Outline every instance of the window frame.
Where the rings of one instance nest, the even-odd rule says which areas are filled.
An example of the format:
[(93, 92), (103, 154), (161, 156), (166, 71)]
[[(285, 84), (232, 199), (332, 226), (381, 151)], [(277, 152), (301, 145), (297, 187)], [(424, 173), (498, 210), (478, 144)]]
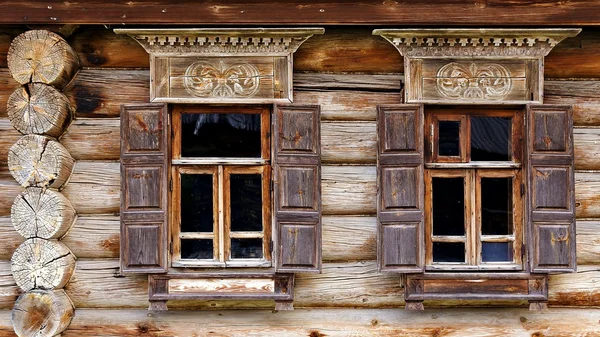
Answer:
[[(272, 195), (271, 187), (272, 183), (271, 148), (271, 108), (267, 106), (250, 106), (246, 105), (224, 106), (193, 106), (177, 105), (172, 110), (171, 136), (170, 204), (169, 238), (170, 236), (169, 266), (174, 268), (237, 267), (264, 268), (273, 267), (272, 250), (272, 235), (273, 231), (272, 210)], [(207, 113), (232, 114), (261, 114), (261, 158), (213, 157), (182, 157), (181, 118), (182, 114), (209, 114)], [(181, 250), (181, 174), (213, 174), (213, 233), (190, 234), (194, 237), (211, 238), (213, 242), (213, 259), (181, 259)], [(240, 232), (239, 236), (258, 238), (262, 237), (263, 258), (243, 258), (231, 259), (231, 243), (230, 216), (231, 212), (229, 184), (229, 175), (237, 173), (261, 174), (262, 188), (262, 217), (263, 227), (261, 236), (256, 232)]]
[[(525, 133), (524, 124), (524, 112), (522, 107), (469, 106), (437, 107), (425, 106), (425, 141), (424, 182), (425, 204), (424, 211), (425, 233), (425, 271), (517, 271), (526, 270), (525, 231), (524, 200), (523, 159)], [(465, 234), (461, 236), (433, 236), (433, 202), (432, 177), (464, 177), (465, 188), (464, 213)], [(501, 236), (484, 236), (481, 231), (481, 177), (512, 177), (513, 213), (513, 234)], [(470, 161), (471, 135), (470, 116), (499, 117), (511, 117), (510, 145), (511, 161)], [(460, 121), (459, 144), (460, 156), (439, 156), (439, 121)], [(465, 242), (465, 262), (433, 262), (433, 242)], [(482, 242), (513, 242), (513, 260), (504, 262), (482, 262)]]

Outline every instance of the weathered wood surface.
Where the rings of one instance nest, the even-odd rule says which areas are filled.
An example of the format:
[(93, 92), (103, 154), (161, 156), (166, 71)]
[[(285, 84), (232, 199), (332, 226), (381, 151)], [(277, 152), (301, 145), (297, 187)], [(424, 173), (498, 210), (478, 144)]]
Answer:
[[(330, 215), (371, 215), (376, 213), (376, 167), (372, 165), (365, 166), (325, 165), (322, 169), (322, 188), (323, 214)], [(72, 203), (78, 214), (95, 214), (118, 213), (120, 203), (119, 196), (120, 182), (118, 162), (93, 161), (78, 161), (75, 165), (69, 184), (62, 192)], [(593, 218), (600, 217), (600, 205), (597, 192), (600, 187), (600, 175), (596, 172), (575, 172), (576, 211), (578, 218)], [(8, 174), (5, 167), (0, 166), (0, 188), (4, 191), (0, 195), (0, 216), (9, 214), (13, 200), (22, 190), (18, 185)]]
[(77, 55), (67, 42), (57, 34), (44, 30), (29, 30), (18, 36), (12, 41), (7, 56), (7, 64), (14, 79), (21, 84), (25, 84), (35, 82), (48, 84), (62, 89), (68, 82), (69, 83), (79, 68), (80, 64)]
[(24, 134), (43, 134), (55, 137), (60, 137), (70, 122), (72, 117), (72, 113), (70, 104), (66, 96), (51, 86), (40, 83), (32, 83), (16, 89), (9, 98), (7, 104), (7, 113), (12, 125), (20, 132)]
[(48, 137), (36, 135), (25, 135), (18, 140), (15, 144), (10, 147), (8, 154), (8, 167), (11, 174), (14, 178), (21, 186), (26, 187), (34, 186), (39, 187), (47, 187), (59, 189), (63, 187), (68, 181), (73, 169), (74, 160), (66, 149), (58, 142)]
[[(323, 263), (323, 274), (305, 274), (297, 276), (294, 307), (362, 307), (366, 308), (397, 307), (404, 305), (403, 292), (399, 275), (377, 273), (376, 261), (359, 261), (355, 262)], [(124, 277), (119, 275), (119, 263), (117, 259), (90, 260), (84, 259), (78, 261), (74, 275), (65, 290), (77, 308), (148, 308), (147, 280), (145, 276), (130, 276)], [(600, 279), (600, 266), (579, 266), (577, 273), (554, 275), (550, 276), (549, 295), (549, 305), (554, 306), (600, 306), (600, 291), (597, 286)], [(170, 309), (185, 308), (189, 309), (231, 307), (245, 308), (260, 307), (272, 308), (273, 302), (240, 302), (234, 303), (223, 301), (175, 301), (169, 304)], [(0, 309), (11, 308), (19, 293), (9, 273), (0, 276)], [(452, 301), (437, 301), (427, 305), (428, 307), (447, 306), (456, 306), (460, 302)], [(459, 305), (502, 305), (502, 303), (469, 301)], [(8, 262), (0, 262), (1, 269), (8, 268)]]
[[(323, 261), (331, 262), (376, 260), (376, 216), (335, 216), (323, 216)], [(60, 241), (67, 244), (77, 258), (119, 258), (119, 215), (107, 215), (90, 215), (78, 217), (76, 222), (71, 231)], [(589, 265), (600, 264), (600, 221), (580, 219), (577, 223), (577, 256), (579, 265)], [(9, 260), (14, 251), (24, 240), (13, 228), (9, 216), (2, 216), (0, 220), (0, 260)]]
[(14, 330), (19, 337), (28, 337), (57, 336), (68, 327), (74, 315), (74, 309), (72, 304), (68, 297), (63, 290), (52, 291), (34, 290), (20, 296), (17, 300), (13, 309), (11, 320), (13, 324)]
[[(392, 104), (401, 102), (400, 89), (402, 74), (371, 75), (365, 74), (334, 74), (294, 73), (294, 102), (304, 104), (321, 104), (322, 120), (375, 120), (375, 109), (377, 104)], [(71, 84), (65, 90), (65, 94), (69, 97), (78, 117), (119, 117), (121, 103), (143, 103), (149, 101), (149, 70), (99, 69), (85, 69), (80, 71)], [(584, 81), (568, 80), (546, 80), (545, 85), (545, 103), (560, 104), (575, 104), (574, 122), (579, 126), (600, 124), (600, 81), (588, 80)], [(0, 106), (4, 105), (10, 95), (19, 85), (10, 76), (7, 69), (0, 68)], [(0, 117), (6, 116), (4, 110), (0, 110)]]
[(65, 244), (55, 240), (48, 240), (36, 238), (25, 240), (16, 250), (11, 259), (11, 269), (16, 283), (22, 290), (27, 291), (34, 289), (41, 289), (50, 290), (63, 288), (70, 280), (75, 268), (75, 257)]
[(69, 200), (60, 193), (50, 189), (46, 189), (32, 187), (28, 188), (16, 198), (11, 209), (11, 219), (15, 230), (25, 238), (31, 238), (36, 237), (46, 239), (56, 239), (60, 238), (68, 232), (75, 220), (76, 214)]
[[(79, 309), (70, 326), (61, 336), (70, 337), (195, 336), (201, 331), (224, 337), (241, 336), (288, 337), (312, 336), (329, 336), (334, 337), (363, 336), (394, 337), (398, 336), (425, 337), (441, 336), (456, 337), (505, 336), (525, 337), (558, 336), (595, 336), (600, 334), (600, 309), (589, 309), (554, 308), (545, 312), (531, 312), (525, 308), (517, 309), (484, 309), (480, 308), (446, 309), (428, 309), (422, 312), (409, 312), (396, 308), (392, 309), (314, 309), (308, 310), (298, 309), (287, 312), (274, 312), (270, 310), (238, 311), (208, 311), (201, 314), (191, 311), (149, 312), (145, 310), (107, 310)], [(14, 337), (10, 320), (10, 310), (0, 311), (0, 335), (4, 337)]]

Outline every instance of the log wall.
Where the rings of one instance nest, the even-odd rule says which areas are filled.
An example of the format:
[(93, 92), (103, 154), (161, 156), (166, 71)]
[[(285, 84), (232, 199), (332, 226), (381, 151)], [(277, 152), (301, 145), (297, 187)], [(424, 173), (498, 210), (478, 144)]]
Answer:
[[(400, 103), (401, 60), (396, 50), (381, 38), (371, 36), (368, 28), (331, 28), (322, 36), (311, 39), (299, 49), (295, 57), (294, 102), (306, 104), (320, 104), (322, 109), (323, 274), (297, 276), (295, 308), (388, 308), (403, 306), (403, 289), (398, 276), (379, 274), (376, 269), (376, 104)], [(65, 91), (75, 108), (77, 118), (60, 141), (77, 161), (70, 182), (63, 191), (79, 214), (76, 224), (64, 240), (79, 259), (73, 279), (64, 289), (77, 308), (143, 309), (147, 307), (147, 279), (141, 276), (120, 276), (118, 272), (119, 237), (119, 106), (124, 103), (147, 102), (149, 78), (148, 55), (129, 37), (117, 36), (102, 26), (81, 27), (68, 39), (85, 66)], [(578, 273), (555, 275), (550, 278), (550, 305), (556, 307), (600, 307), (600, 191), (600, 33), (599, 29), (585, 29), (580, 36), (563, 42), (549, 55), (546, 65), (545, 103), (575, 104), (576, 198)], [(20, 136), (9, 124), (5, 108), (0, 108), (0, 278), (0, 309), (11, 309), (19, 292), (10, 273), (10, 257), (22, 240), (10, 224), (10, 207), (21, 189), (8, 172), (6, 157), (8, 149)], [(110, 320), (116, 332), (107, 336), (133, 335), (132, 327), (145, 325), (145, 313), (112, 311), (103, 314), (82, 310), (65, 336), (93, 336), (93, 332), (82, 332), (87, 323)], [(24, 30), (15, 27), (0, 29), (0, 107), (4, 107), (9, 96), (17, 86), (6, 69), (6, 50), (11, 38)], [(272, 308), (272, 302), (179, 301), (169, 305), (173, 308)], [(360, 325), (364, 334), (397, 335), (410, 331), (388, 326), (372, 330), (361, 320), (354, 325)], [(546, 316), (532, 325), (512, 321), (502, 329), (518, 328), (530, 333), (552, 319)], [(160, 316), (161, 331), (186, 335), (169, 316)], [(441, 307), (456, 306), (507, 305), (500, 303), (442, 301), (428, 304)], [(379, 311), (371, 313), (375, 322), (384, 321), (398, 312)], [(333, 328), (309, 336), (345, 334)], [(0, 337), (7, 320), (6, 312), (0, 310)], [(598, 325), (599, 314), (586, 311), (586, 318)], [(291, 324), (289, 335), (306, 331)], [(268, 313), (257, 313), (258, 320), (270, 320)], [(454, 322), (457, 331), (467, 332), (460, 323)], [(504, 315), (520, 315), (519, 311), (508, 311)], [(288, 317), (299, 320), (301, 311)], [(346, 310), (344, 317), (352, 317), (353, 311)], [(214, 321), (215, 331), (224, 328)]]

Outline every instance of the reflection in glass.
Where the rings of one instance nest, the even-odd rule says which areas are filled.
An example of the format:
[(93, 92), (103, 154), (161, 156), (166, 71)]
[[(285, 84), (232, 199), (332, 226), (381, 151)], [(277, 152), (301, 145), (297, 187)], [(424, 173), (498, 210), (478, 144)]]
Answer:
[(465, 262), (465, 244), (462, 242), (433, 242), (433, 262)]
[(513, 261), (513, 251), (512, 242), (482, 242), (482, 262), (509, 262)]
[(263, 258), (263, 252), (262, 248), (263, 242), (261, 238), (238, 239), (234, 238), (235, 239), (231, 239), (231, 258)]
[(460, 156), (460, 141), (459, 137), (460, 131), (460, 122), (456, 121), (439, 121), (438, 127), (439, 129), (439, 156)]
[(213, 259), (213, 240), (209, 239), (181, 239), (181, 259)]
[(471, 161), (511, 161), (511, 155), (510, 144), (511, 138), (511, 118), (507, 117), (488, 117), (472, 116), (471, 121)]
[(181, 157), (242, 157), (261, 158), (261, 126), (260, 124), (261, 118), (260, 114), (182, 114), (181, 141)]
[(464, 184), (463, 177), (451, 178), (440, 178), (434, 177), (432, 180), (433, 231), (433, 235), (438, 236), (442, 236), (456, 235), (460, 236), (465, 235), (464, 210), (465, 212), (464, 198)]
[(261, 174), (230, 174), (230, 181), (231, 225), (231, 231), (262, 231), (262, 183)]
[(181, 174), (181, 232), (213, 232), (213, 176), (210, 174)]
[(509, 235), (513, 233), (513, 221), (512, 178), (509, 177), (505, 178), (481, 178), (481, 227), (483, 235)]

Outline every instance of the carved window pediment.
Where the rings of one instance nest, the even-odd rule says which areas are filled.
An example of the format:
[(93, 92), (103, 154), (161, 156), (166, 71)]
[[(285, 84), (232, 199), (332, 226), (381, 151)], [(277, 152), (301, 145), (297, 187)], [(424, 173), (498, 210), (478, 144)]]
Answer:
[(292, 90), (293, 54), (302, 43), (315, 34), (323, 34), (324, 28), (251, 28), (249, 29), (115, 29), (116, 34), (127, 34), (136, 40), (150, 55), (150, 98), (152, 102), (182, 103), (292, 103)]
[(512, 104), (543, 103), (543, 58), (563, 39), (577, 35), (581, 29), (376, 29), (372, 34), (381, 36), (394, 45), (404, 58), (405, 84), (405, 103), (454, 104)]

